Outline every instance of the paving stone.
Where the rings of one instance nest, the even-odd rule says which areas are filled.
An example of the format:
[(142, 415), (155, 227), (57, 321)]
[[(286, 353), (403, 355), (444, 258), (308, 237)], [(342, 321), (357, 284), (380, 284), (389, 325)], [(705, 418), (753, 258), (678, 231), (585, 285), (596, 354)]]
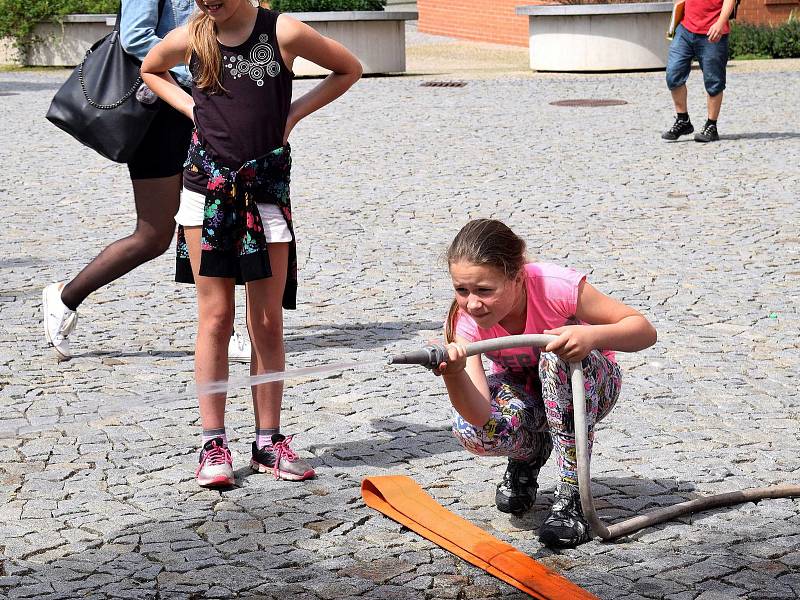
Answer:
[[(797, 235), (800, 148), (794, 127), (800, 84), (800, 61), (735, 62), (731, 67), (718, 144), (662, 144), (658, 136), (673, 117), (662, 73), (537, 74), (516, 70), (477, 71), (472, 64), (444, 74), (363, 79), (351, 92), (299, 125), (293, 133), (293, 204), (299, 253), (300, 309), (284, 314), (288, 367), (351, 363), (353, 368), (286, 381), (281, 428), (296, 435), (295, 447), (317, 467), (317, 479), (298, 484), (251, 473), (248, 464), (253, 422), (249, 391), (243, 386), (229, 397), (226, 419), (238, 485), (223, 492), (197, 489), (194, 480), (199, 436), (196, 400), (185, 388), (192, 381), (196, 307), (193, 288), (174, 284), (172, 250), (93, 294), (81, 305), (72, 361), (58, 364), (42, 339), (39, 305), (44, 284), (76, 275), (105, 245), (130, 233), (134, 211), (127, 169), (99, 157), (41, 119), (67, 70), (0, 72), (3, 109), (14, 117), (0, 121), (4, 243), (0, 338), (0, 595), (16, 598), (378, 598), (523, 598), (522, 594), (363, 505), (358, 488), (365, 475), (410, 475), (439, 502), (606, 600), (781, 599), (800, 597), (800, 506), (797, 500), (771, 500), (723, 508), (649, 528), (611, 544), (596, 541), (556, 554), (540, 546), (535, 532), (548, 510), (557, 475), (552, 459), (541, 471), (538, 503), (525, 518), (511, 518), (493, 509), (493, 493), (506, 461), (476, 458), (462, 450), (449, 431), (452, 412), (440, 380), (413, 366), (386, 367), (385, 354), (413, 349), (438, 336), (452, 293), (441, 254), (460, 226), (470, 217), (501, 217), (528, 241), (530, 257), (587, 271), (590, 283), (648, 314), (660, 332), (657, 346), (635, 355), (618, 354), (625, 378), (620, 402), (597, 430), (592, 467), (600, 515), (614, 522), (697, 496), (794, 481), (800, 469), (800, 429), (797, 416), (800, 239)], [(551, 106), (553, 99), (619, 97), (630, 104), (594, 109)], [(690, 108), (698, 120), (706, 103), (698, 71), (689, 79)], [(466, 79), (464, 88), (421, 88), (421, 81), (431, 77)], [(410, 26), (409, 39), (433, 49), (453, 41), (427, 37)], [(236, 328), (243, 330), (244, 298), (238, 290)], [(317, 84), (316, 80), (297, 80), (295, 98)], [(244, 378), (249, 366), (236, 364), (230, 373)]]

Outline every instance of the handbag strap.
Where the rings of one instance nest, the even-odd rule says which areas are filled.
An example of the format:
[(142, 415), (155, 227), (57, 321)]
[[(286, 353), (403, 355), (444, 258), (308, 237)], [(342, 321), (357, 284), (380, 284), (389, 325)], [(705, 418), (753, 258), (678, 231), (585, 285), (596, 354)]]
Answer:
[[(109, 110), (117, 108), (129, 99), (137, 90), (143, 82), (141, 76), (137, 77), (129, 90), (117, 101), (109, 104), (101, 104), (91, 98), (86, 88), (83, 68), (86, 60), (93, 51), (91, 47), (86, 53), (78, 68), (78, 78), (84, 95), (88, 103), (95, 108), (102, 110)], [(121, 6), (122, 2), (120, 2), (114, 27), (112, 33), (119, 33), (120, 22), (121, 18)], [(167, 0), (159, 0), (158, 9), (158, 19), (160, 20), (166, 1)], [(119, 35), (116, 35), (112, 41), (112, 44), (119, 43)]]

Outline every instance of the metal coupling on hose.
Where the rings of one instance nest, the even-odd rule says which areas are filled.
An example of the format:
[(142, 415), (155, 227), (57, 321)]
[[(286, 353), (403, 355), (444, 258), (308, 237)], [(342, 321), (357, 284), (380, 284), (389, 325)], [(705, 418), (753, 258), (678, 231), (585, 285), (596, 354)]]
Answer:
[(414, 364), (423, 366), (429, 369), (433, 369), (439, 366), (443, 362), (447, 362), (448, 356), (445, 346), (439, 345), (428, 345), (421, 349), (398, 355), (390, 356), (388, 360), (388, 364)]

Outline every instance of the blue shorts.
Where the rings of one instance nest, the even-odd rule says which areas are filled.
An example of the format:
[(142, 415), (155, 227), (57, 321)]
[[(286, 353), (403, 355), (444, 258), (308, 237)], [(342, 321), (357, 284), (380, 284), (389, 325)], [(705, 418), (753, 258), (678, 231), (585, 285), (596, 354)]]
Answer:
[(697, 34), (690, 32), (681, 24), (677, 28), (669, 49), (666, 70), (666, 79), (668, 88), (672, 90), (680, 87), (685, 84), (689, 76), (692, 60), (696, 58), (700, 65), (704, 79), (705, 88), (709, 96), (716, 96), (724, 90), (726, 85), (726, 66), (729, 54), (727, 33), (716, 43), (710, 42), (706, 34)]

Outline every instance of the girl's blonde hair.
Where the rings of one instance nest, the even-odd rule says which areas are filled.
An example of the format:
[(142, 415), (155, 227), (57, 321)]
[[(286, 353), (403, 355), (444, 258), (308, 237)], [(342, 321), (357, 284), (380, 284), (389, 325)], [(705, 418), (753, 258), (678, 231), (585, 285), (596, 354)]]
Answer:
[(188, 47), (185, 60), (187, 65), (191, 63), (193, 56), (196, 61), (196, 73), (194, 73), (194, 85), (208, 94), (218, 94), (226, 91), (221, 84), (222, 62), (222, 55), (217, 42), (217, 28), (213, 19), (201, 10), (196, 10), (190, 19), (188, 25)]
[[(477, 219), (467, 223), (457, 234), (448, 248), (446, 255), (448, 267), (455, 263), (464, 262), (480, 266), (489, 266), (499, 270), (509, 279), (515, 279), (524, 268), (527, 261), (525, 241), (516, 235), (510, 228), (500, 221), (491, 219)], [(445, 338), (447, 342), (454, 342), (458, 312), (458, 303), (453, 299), (445, 325)]]

